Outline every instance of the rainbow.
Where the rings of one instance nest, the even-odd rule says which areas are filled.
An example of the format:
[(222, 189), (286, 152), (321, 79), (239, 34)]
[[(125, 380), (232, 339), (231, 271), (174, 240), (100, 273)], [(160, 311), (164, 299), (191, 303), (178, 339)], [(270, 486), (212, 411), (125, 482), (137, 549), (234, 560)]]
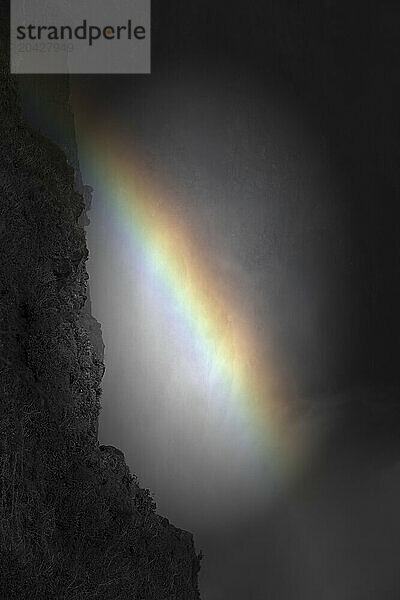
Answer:
[(106, 210), (118, 233), (135, 254), (159, 291), (163, 302), (172, 305), (188, 338), (199, 348), (204, 368), (211, 365), (213, 371), (224, 383), (227, 397), (241, 419), (252, 432), (260, 452), (280, 472), (284, 470), (291, 471), (299, 461), (301, 443), (288, 424), (287, 416), (291, 408), (290, 396), (271, 355), (248, 324), (242, 307), (236, 306), (223, 282), (207, 259), (201, 245), (182, 218), (172, 199), (154, 185), (134, 150), (132, 142), (115, 135), (116, 128), (102, 124), (93, 115), (85, 114), (85, 139), (79, 139), (80, 162), (85, 165), (85, 178), (89, 181), (100, 181)]

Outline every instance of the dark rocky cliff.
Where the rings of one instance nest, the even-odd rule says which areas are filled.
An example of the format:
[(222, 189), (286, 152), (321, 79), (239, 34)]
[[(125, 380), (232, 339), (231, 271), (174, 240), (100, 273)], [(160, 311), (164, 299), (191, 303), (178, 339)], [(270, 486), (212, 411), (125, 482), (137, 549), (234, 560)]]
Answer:
[(101, 381), (104, 368), (99, 348), (95, 349), (88, 319), (83, 316), (87, 302), (87, 276), (85, 264), (88, 254), (82, 220), (85, 204), (82, 194), (77, 191), (75, 174), (63, 151), (23, 121), (16, 84), (8, 72), (8, 57), (4, 44), (1, 51), (0, 93), (0, 426), (0, 599), (80, 599), (193, 600), (198, 598), (197, 577), (199, 566), (191, 534), (177, 529), (156, 513), (153, 500), (130, 473), (121, 452), (112, 447), (100, 446), (97, 439), (97, 421), (100, 407)]

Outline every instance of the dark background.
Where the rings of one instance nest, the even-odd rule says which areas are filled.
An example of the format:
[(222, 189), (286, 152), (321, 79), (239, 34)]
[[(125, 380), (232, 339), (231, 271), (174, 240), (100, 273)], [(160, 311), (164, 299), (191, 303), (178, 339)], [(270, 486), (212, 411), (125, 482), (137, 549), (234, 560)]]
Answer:
[[(194, 498), (184, 511), (174, 506), (173, 494), (151, 485), (162, 511), (193, 532), (205, 555), (201, 576), (202, 595), (206, 600), (233, 599), (394, 599), (399, 597), (398, 564), (400, 553), (398, 504), (400, 499), (398, 372), (398, 265), (399, 253), (397, 207), (399, 192), (399, 9), (396, 2), (279, 1), (227, 2), (152, 1), (152, 76), (73, 76), (72, 91), (105, 119), (136, 130), (143, 153), (159, 153), (154, 168), (155, 178), (162, 167), (174, 178), (191, 170), (190, 161), (167, 157), (174, 134), (180, 141), (195, 136), (199, 111), (188, 112), (176, 132), (164, 124), (174, 123), (169, 109), (177, 87), (182, 90), (181, 111), (209, 88), (210, 98), (204, 119), (206, 133), (210, 131), (216, 98), (226, 109), (226, 123), (236, 129), (229, 140), (239, 148), (236, 159), (239, 165), (250, 160), (240, 135), (247, 130), (246, 139), (255, 139), (250, 174), (264, 168), (266, 186), (272, 177), (268, 154), (263, 167), (258, 167), (261, 143), (256, 136), (272, 138), (272, 153), (278, 164), (278, 178), (291, 177), (287, 190), (278, 187), (276, 206), (283, 205), (284, 224), (274, 222), (271, 229), (278, 241), (271, 252), (285, 257), (293, 272), (300, 274), (291, 298), (291, 319), (274, 333), (295, 377), (299, 394), (310, 399), (316, 417), (335, 412), (335, 419), (326, 438), (300, 479), (272, 506), (255, 515), (245, 515), (227, 526), (214, 519), (205, 525), (197, 522)], [(139, 460), (143, 478), (157, 457), (141, 458), (120, 426), (125, 414), (118, 413), (117, 382), (106, 377), (102, 434), (126, 452), (133, 471)], [(250, 230), (237, 247), (242, 267), (254, 268), (256, 257), (263, 256), (253, 277), (258, 277), (269, 264)], [(98, 293), (96, 253), (107, 237), (107, 228), (89, 233), (89, 243), (92, 256), (92, 292), (95, 310)], [(303, 287), (315, 295), (317, 309), (310, 332), (292, 333), (305, 317), (301, 297)], [(203, 183), (210, 185), (207, 175), (223, 146), (221, 138), (203, 167)], [(226, 206), (233, 223), (240, 213), (227, 192)], [(321, 177), (320, 193), (311, 194), (315, 172)], [(248, 210), (263, 213), (263, 202), (258, 196)], [(112, 341), (112, 327), (104, 324), (106, 349)], [(296, 219), (303, 235), (293, 239), (291, 232)], [(265, 292), (263, 297), (278, 305), (283, 299)], [(289, 132), (295, 128), (294, 142), (285, 137), (285, 120)], [(232, 190), (228, 170), (223, 179), (226, 190)], [(233, 163), (233, 145), (227, 152), (227, 161)], [(322, 215), (309, 224), (319, 206)], [(287, 166), (292, 160), (299, 166), (297, 171)], [(212, 220), (219, 213), (216, 207), (209, 213)], [(112, 349), (107, 360), (113, 365)], [(278, 306), (274, 316), (281, 318)]]

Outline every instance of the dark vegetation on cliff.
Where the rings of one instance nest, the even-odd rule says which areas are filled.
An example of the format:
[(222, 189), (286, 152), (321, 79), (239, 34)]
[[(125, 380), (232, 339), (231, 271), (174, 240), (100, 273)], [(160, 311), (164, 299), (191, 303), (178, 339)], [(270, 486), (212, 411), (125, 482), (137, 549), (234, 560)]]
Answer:
[(112, 447), (100, 446), (97, 439), (97, 424), (103, 364), (92, 343), (82, 313), (87, 298), (86, 247), (84, 230), (79, 222), (85, 204), (74, 183), (74, 171), (59, 148), (22, 121), (17, 85), (8, 72), (8, 57), (3, 45), (1, 54), (0, 93), (0, 381), (0, 599), (66, 599), (141, 600), (198, 599), (197, 576), (199, 565), (191, 534), (175, 528), (164, 518), (156, 514), (153, 500), (130, 473), (121, 452)]

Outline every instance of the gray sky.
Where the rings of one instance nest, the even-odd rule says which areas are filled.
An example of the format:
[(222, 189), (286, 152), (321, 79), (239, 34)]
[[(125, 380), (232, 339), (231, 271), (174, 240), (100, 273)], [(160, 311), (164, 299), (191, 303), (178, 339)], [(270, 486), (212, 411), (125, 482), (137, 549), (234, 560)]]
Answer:
[[(333, 208), (336, 181), (319, 155), (318, 143), (293, 108), (274, 106), (274, 95), (259, 89), (256, 81), (218, 80), (210, 74), (203, 80), (176, 78), (166, 83), (135, 85), (119, 94), (109, 118), (118, 118), (121, 140), (128, 135), (135, 153), (148, 165), (149, 178), (165, 193), (175, 212), (191, 231), (202, 257), (219, 275), (244, 317), (257, 332), (258, 341), (272, 349), (276, 364), (295, 391), (293, 395), (306, 396), (335, 370), (336, 351), (335, 340), (325, 340), (325, 323), (333, 311), (327, 290), (337, 286), (338, 261), (345, 260), (343, 249), (336, 243), (342, 217)], [(241, 446), (232, 419), (226, 423), (231, 401), (225, 390), (211, 381), (210, 365), (204, 367), (192, 347), (196, 342), (179, 334), (165, 304), (143, 274), (140, 261), (123, 236), (109, 221), (114, 210), (110, 190), (102, 189), (101, 164), (98, 181), (90, 181), (95, 190), (87, 237), (91, 253), (89, 263), (93, 312), (103, 326), (107, 364), (100, 432), (104, 442), (117, 441), (143, 480), (155, 493), (161, 509), (177, 523), (189, 528), (193, 522), (226, 517), (232, 510), (243, 514), (243, 504), (258, 504), (261, 488), (274, 489), (275, 483)], [(75, 109), (78, 141), (85, 133), (86, 121), (80, 120), (79, 97)], [(100, 136), (95, 143), (107, 143)], [(81, 163), (85, 181), (85, 161)], [(100, 209), (105, 203), (112, 210)]]

